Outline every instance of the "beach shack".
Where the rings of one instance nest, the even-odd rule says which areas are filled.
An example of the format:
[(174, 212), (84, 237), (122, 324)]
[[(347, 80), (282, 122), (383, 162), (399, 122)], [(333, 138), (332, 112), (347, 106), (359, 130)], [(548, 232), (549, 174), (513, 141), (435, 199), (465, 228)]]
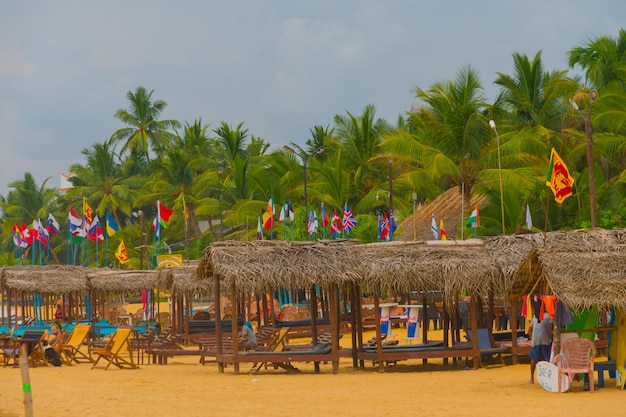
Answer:
[(508, 291), (507, 296), (510, 302), (520, 305), (523, 297), (533, 293), (552, 295), (574, 312), (573, 322), (564, 328), (555, 325), (554, 332), (555, 353), (559, 352), (562, 335), (568, 333), (576, 333), (582, 337), (587, 337), (595, 341), (596, 348), (606, 351), (607, 361), (596, 362), (596, 369), (602, 382), (601, 369), (612, 371), (616, 369), (623, 375), (626, 356), (626, 232), (622, 229), (609, 230), (595, 229), (566, 232), (550, 232), (546, 234), (544, 247), (543, 234), (525, 235), (521, 237), (504, 239), (511, 245), (519, 244), (521, 241), (532, 242), (532, 247), (521, 260), (519, 267), (508, 283)]
[(47, 265), (45, 266), (14, 266), (2, 268), (0, 282), (4, 304), (2, 311), (2, 324), (8, 328), (19, 329), (21, 323), (32, 318), (32, 324), (41, 326), (48, 322), (53, 321), (57, 303), (62, 303), (65, 320), (69, 322), (77, 320), (81, 313), (81, 298), (88, 292), (87, 279), (87, 268), (61, 265)]
[[(213, 277), (214, 287), (215, 311), (221, 311), (221, 294), (230, 297), (233, 312), (241, 311), (239, 304), (251, 294), (264, 295), (280, 288), (300, 289), (309, 290), (311, 297), (309, 304), (311, 311), (310, 323), (312, 331), (312, 342), (309, 349), (295, 350), (274, 349), (264, 352), (254, 351), (240, 352), (236, 336), (232, 338), (232, 351), (223, 350), (221, 320), (216, 321), (217, 352), (216, 357), (219, 372), (224, 372), (225, 364), (232, 364), (235, 373), (239, 373), (241, 363), (267, 363), (292, 369), (292, 363), (303, 362), (314, 362), (317, 371), (321, 362), (332, 364), (332, 372), (337, 373), (340, 359), (339, 344), (339, 286), (350, 285), (358, 281), (358, 255), (354, 250), (355, 242), (347, 240), (328, 241), (295, 242), (279, 241), (233, 241), (215, 242), (206, 250), (197, 272), (198, 277)], [(329, 345), (317, 343), (317, 304), (316, 295), (319, 290), (328, 292), (328, 301), (331, 336)], [(237, 314), (232, 314), (232, 329), (237, 329)]]
[[(474, 357), (474, 367), (478, 367), (480, 353), (476, 337), (470, 342), (465, 341), (459, 332), (458, 307), (460, 294), (470, 294), (470, 330), (475, 331), (478, 327), (478, 305), (481, 299), (486, 298), (494, 284), (500, 279), (500, 274), (481, 240), (473, 239), (461, 241), (417, 241), (376, 243), (359, 245), (354, 248), (358, 256), (358, 281), (354, 287), (355, 295), (352, 299), (357, 303), (363, 298), (359, 294), (364, 290), (374, 295), (374, 304), (376, 331), (376, 346), (365, 346), (362, 337), (362, 320), (354, 319), (352, 358), (361, 365), (367, 360), (378, 364), (379, 372), (384, 372), (384, 363), (393, 363), (397, 360), (443, 358), (445, 362), (449, 358)], [(421, 293), (422, 321), (422, 343), (385, 346), (381, 341), (380, 294), (384, 292), (395, 294), (406, 294), (413, 292)], [(429, 293), (441, 293), (443, 316), (443, 340), (428, 340), (428, 313)], [(361, 311), (361, 305), (355, 304), (351, 310), (357, 314)]]

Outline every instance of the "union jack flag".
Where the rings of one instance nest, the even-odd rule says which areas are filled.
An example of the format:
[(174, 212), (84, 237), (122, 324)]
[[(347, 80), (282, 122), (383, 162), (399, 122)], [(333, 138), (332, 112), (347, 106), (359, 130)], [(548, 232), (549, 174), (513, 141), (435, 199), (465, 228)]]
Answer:
[(343, 230), (347, 233), (349, 233), (354, 226), (358, 223), (355, 219), (355, 218), (353, 214), (348, 207), (347, 203), (346, 203), (344, 208), (343, 221)]

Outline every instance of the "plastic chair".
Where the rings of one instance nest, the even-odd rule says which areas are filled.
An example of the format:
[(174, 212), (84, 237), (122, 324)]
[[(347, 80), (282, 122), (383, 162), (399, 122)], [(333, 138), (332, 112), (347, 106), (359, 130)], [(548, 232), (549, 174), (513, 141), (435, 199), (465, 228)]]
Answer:
[(571, 338), (562, 343), (561, 352), (556, 358), (556, 364), (558, 368), (558, 392), (561, 392), (561, 378), (562, 374), (567, 374), (571, 383), (575, 374), (587, 374), (589, 382), (590, 392), (594, 392), (594, 361), (596, 354), (596, 348), (594, 344), (591, 340), (583, 338)]

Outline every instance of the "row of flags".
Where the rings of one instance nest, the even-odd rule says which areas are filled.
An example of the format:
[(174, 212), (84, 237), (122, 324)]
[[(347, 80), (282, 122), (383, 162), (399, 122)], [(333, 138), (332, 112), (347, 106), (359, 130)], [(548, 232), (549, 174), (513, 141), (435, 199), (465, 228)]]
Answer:
[(382, 215), (378, 213), (378, 241), (394, 241), (394, 234), (397, 228), (397, 225), (393, 214), (393, 210), (389, 210), (389, 217), (385, 211)]
[[(358, 223), (353, 214), (346, 203), (344, 207), (343, 215), (340, 219), (337, 209), (333, 209), (332, 217), (329, 216), (324, 203), (321, 203), (321, 228), (329, 228), (330, 238), (337, 238), (340, 233), (348, 234)], [(275, 210), (274, 209), (273, 198), (270, 198), (266, 208), (258, 218), (256, 240), (263, 240), (263, 229), (270, 231), (274, 225)], [(278, 218), (278, 222), (285, 223), (288, 219), (291, 224), (296, 219), (291, 200), (282, 204)], [(318, 232), (320, 225), (316, 210), (310, 210), (307, 219), (307, 231), (311, 236)]]
[(58, 233), (60, 229), (60, 225), (52, 214), (53, 213), (49, 213), (47, 222), (45, 228), (40, 219), (33, 220), (32, 227), (27, 226), (23, 223), (15, 224), (12, 228), (12, 235), (14, 243), (17, 248), (26, 248), (31, 245), (36, 241), (38, 241), (46, 247), (50, 237), (50, 236)]

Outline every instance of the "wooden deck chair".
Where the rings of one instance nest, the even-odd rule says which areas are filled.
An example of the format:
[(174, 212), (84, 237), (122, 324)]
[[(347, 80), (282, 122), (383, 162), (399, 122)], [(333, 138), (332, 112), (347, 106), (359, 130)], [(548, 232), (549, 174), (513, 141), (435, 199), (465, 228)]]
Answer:
[[(23, 334), (18, 340), (20, 343), (24, 342), (28, 343), (28, 356), (29, 362), (32, 366), (41, 365), (47, 366), (48, 362), (45, 356), (44, 351), (44, 346), (43, 344), (45, 331), (26, 330)], [(17, 354), (19, 357), (19, 352)]]
[[(491, 337), (487, 328), (477, 328), (478, 346), (480, 352), (479, 359), (481, 367), (494, 366), (501, 366), (505, 365), (504, 359), (501, 354), (504, 353), (505, 349), (496, 347)], [(473, 336), (472, 329), (466, 330), (469, 342), (471, 342)], [(482, 360), (489, 357), (493, 362), (486, 365)]]
[[(120, 368), (128, 367), (134, 369), (138, 368), (133, 359), (132, 351), (130, 347), (129, 340), (132, 330), (132, 328), (124, 328), (120, 327), (115, 332), (105, 347), (93, 349), (91, 353), (98, 356), (92, 367), (92, 369), (98, 364), (99, 360), (103, 358), (108, 361), (105, 370), (112, 364)], [(124, 357), (127, 353), (128, 359), (124, 358)]]
[(94, 362), (87, 345), (87, 354), (80, 350), (83, 345), (86, 344), (91, 326), (89, 325), (76, 325), (69, 338), (61, 347), (60, 354), (64, 363), (71, 366), (74, 362), (79, 363), (83, 361), (91, 363)]
[[(282, 327), (272, 342), (267, 345), (263, 351), (264, 352), (281, 352), (286, 350), (287, 335), (289, 331), (289, 327)], [(269, 362), (263, 362), (259, 363), (255, 363), (252, 367), (250, 372), (258, 372), (262, 367), (267, 365)], [(285, 369), (291, 368), (296, 369), (288, 363)]]

